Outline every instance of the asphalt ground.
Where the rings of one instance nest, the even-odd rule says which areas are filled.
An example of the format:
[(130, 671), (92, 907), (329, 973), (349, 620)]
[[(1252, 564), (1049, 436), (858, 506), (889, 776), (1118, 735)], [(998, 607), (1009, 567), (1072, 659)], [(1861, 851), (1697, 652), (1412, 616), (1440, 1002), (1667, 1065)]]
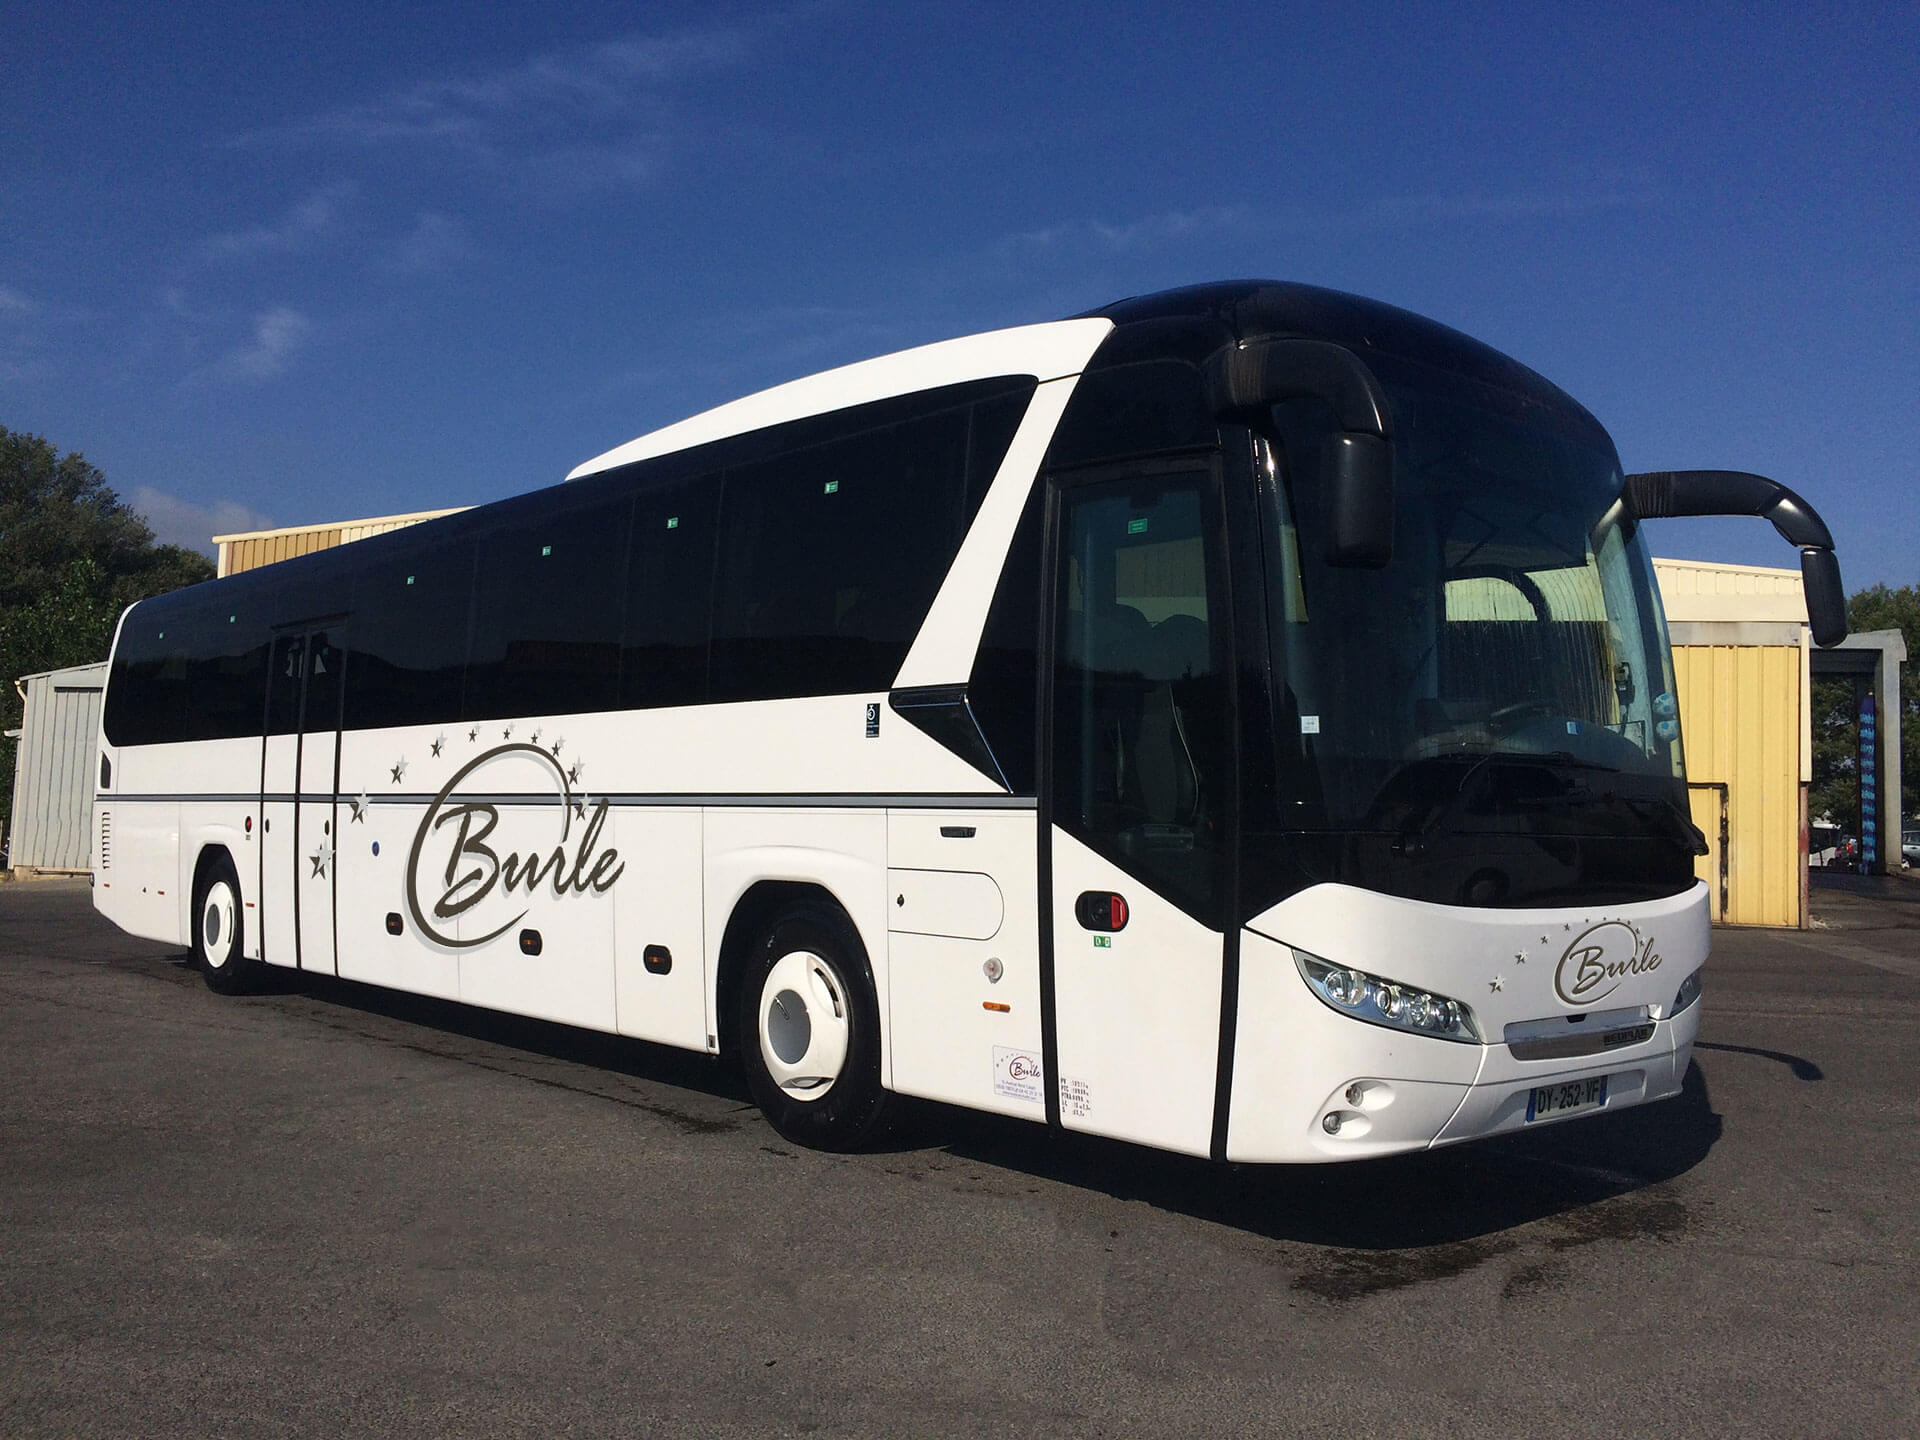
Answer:
[(31, 1435), (1519, 1435), (1920, 1435), (1920, 883), (1820, 889), (1816, 932), (1719, 932), (1696, 1062), (1681, 1099), (1437, 1154), (1344, 1167), (1229, 1169), (934, 1106), (914, 1106), (887, 1147), (849, 1158), (795, 1151), (766, 1129), (734, 1080), (701, 1057), (332, 982), (298, 981), (245, 1000), (214, 997), (177, 952), (126, 937), (94, 916), (84, 882), (0, 885), (0, 1433)]

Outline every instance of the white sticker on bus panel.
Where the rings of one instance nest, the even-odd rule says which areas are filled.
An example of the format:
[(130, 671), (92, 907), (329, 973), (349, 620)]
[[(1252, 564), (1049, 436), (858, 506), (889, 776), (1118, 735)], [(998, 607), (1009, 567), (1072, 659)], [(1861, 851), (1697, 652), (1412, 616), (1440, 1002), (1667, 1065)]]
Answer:
[(1044, 1068), (1039, 1051), (994, 1045), (992, 1049), (993, 1093), (998, 1096), (1035, 1105), (1043, 1104)]

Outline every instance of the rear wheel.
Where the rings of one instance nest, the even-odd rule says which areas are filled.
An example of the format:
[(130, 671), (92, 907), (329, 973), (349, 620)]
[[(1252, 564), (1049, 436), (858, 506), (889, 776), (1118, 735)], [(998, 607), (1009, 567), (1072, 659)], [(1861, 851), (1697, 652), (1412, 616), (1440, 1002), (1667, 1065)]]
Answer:
[(890, 1098), (881, 1085), (878, 1012), (871, 972), (863, 946), (844, 916), (826, 906), (810, 906), (780, 916), (750, 959), (740, 989), (739, 1033), (744, 1070), (752, 1096), (776, 1131), (795, 1143), (822, 1150), (852, 1150), (879, 1128)]
[(243, 954), (243, 906), (238, 880), (230, 860), (223, 856), (206, 867), (195, 890), (192, 935), (194, 957), (209, 988), (220, 994), (242, 994), (257, 982), (260, 965)]

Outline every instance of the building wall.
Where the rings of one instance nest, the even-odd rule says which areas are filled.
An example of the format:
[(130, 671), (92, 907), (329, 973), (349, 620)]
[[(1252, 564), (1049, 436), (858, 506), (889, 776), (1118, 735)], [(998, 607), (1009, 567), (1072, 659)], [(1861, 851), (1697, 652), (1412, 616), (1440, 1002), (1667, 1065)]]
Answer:
[(466, 506), (396, 515), (344, 522), (213, 536), (218, 549), (218, 575), (226, 576), (458, 512)]
[(17, 868), (86, 870), (89, 856), (88, 832), (101, 697), (107, 666), (102, 663), (24, 677), (26, 701), (16, 765), (8, 865)]
[(1809, 642), (1800, 574), (1794, 570), (1656, 559), (1655, 569), (1671, 634), (1683, 743), (1695, 823), (1707, 834), (1711, 852), (1695, 865), (1713, 895), (1715, 920), (1731, 924), (1802, 927), (1807, 923), (1805, 797), (1811, 778)]
[(1697, 822), (1715, 845), (1724, 832), (1726, 852), (1703, 857), (1699, 867), (1711, 887), (1722, 890), (1724, 923), (1798, 927), (1801, 923), (1803, 857), (1798, 713), (1802, 688), (1801, 655), (1796, 646), (1676, 645), (1674, 659), (1685, 755)]

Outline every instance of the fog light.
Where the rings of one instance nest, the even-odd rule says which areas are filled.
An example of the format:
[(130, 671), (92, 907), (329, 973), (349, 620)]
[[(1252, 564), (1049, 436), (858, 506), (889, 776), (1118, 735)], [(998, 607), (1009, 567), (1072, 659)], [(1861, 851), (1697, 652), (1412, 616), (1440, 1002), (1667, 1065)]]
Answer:
[(1670, 1015), (1676, 1015), (1690, 1006), (1698, 1000), (1701, 992), (1700, 970), (1696, 970), (1682, 982), (1674, 1000)]
[(1347, 1103), (1357, 1108), (1361, 1107), (1365, 1096), (1365, 1089), (1358, 1081), (1348, 1087), (1345, 1092)]
[(1336, 1112), (1327, 1114), (1322, 1121), (1323, 1128), (1330, 1136), (1338, 1133), (1342, 1124), (1340, 1115)]

